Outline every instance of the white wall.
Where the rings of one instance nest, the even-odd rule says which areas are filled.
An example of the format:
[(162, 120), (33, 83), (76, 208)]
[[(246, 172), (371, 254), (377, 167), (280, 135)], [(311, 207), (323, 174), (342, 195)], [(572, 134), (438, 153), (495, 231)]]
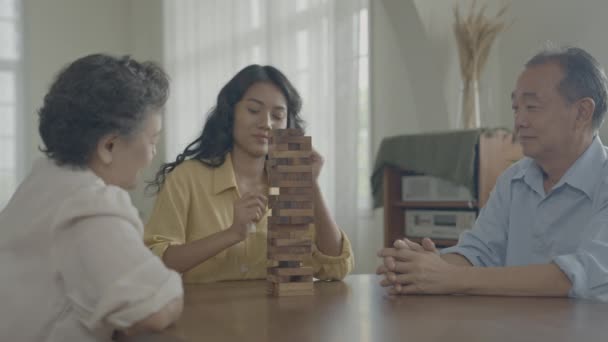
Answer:
[[(87, 54), (101, 52), (119, 55), (130, 54), (137, 58), (160, 61), (162, 57), (162, 0), (23, 0), (24, 28), (24, 62), (23, 60), (25, 103), (24, 108), (26, 137), (30, 137), (26, 142), (25, 170), (29, 170), (33, 161), (41, 155), (38, 149), (40, 139), (37, 130), (37, 111), (40, 107), (44, 96), (57, 72), (68, 63)], [(135, 203), (146, 216), (152, 201), (143, 199), (142, 192), (138, 190), (132, 193)], [(161, 152), (157, 161), (163, 157)]]
[[(443, 17), (450, 7), (445, 6), (446, 2), (422, 2), (420, 11), (417, 2), (410, 0), (372, 0), (370, 4), (370, 77), (371, 99), (371, 144), (374, 157), (383, 138), (388, 136), (441, 130), (445, 130), (453, 125), (453, 109), (448, 103), (458, 98), (457, 68), (450, 53), (450, 41)], [(361, 273), (373, 273), (379, 261), (375, 253), (383, 246), (383, 208), (374, 211), (372, 225), (369, 229), (360, 231), (360, 243), (356, 257), (357, 271)], [(449, 91), (450, 85), (455, 87), (454, 95)]]
[[(129, 0), (130, 45), (130, 53), (134, 58), (144, 60), (151, 60), (163, 63), (163, 11), (162, 0)], [(161, 134), (161, 138), (158, 144), (156, 157), (149, 167), (143, 173), (138, 188), (130, 193), (135, 205), (140, 211), (140, 213), (145, 222), (150, 215), (154, 202), (154, 197), (144, 196), (144, 185), (143, 180), (149, 180), (155, 177), (154, 175), (165, 158), (164, 135)]]
[[(606, 38), (606, 20), (605, 16), (608, 11), (608, 1), (602, 0), (581, 0), (577, 1), (563, 0), (551, 0), (550, 5), (548, 0), (521, 0), (514, 1), (510, 9), (511, 15), (515, 20), (514, 24), (503, 36), (499, 46), (500, 64), (500, 79), (501, 85), (505, 92), (498, 103), (502, 118), (505, 122), (512, 122), (512, 118), (509, 95), (515, 83), (517, 76), (521, 72), (526, 61), (531, 57), (549, 40), (559, 45), (573, 45), (586, 49), (606, 68), (608, 67), (608, 46)], [(608, 143), (608, 125), (604, 125), (600, 133), (604, 143)]]
[(121, 0), (95, 1), (63, 0), (46, 1), (41, 0), (23, 0), (24, 26), (24, 47), (25, 97), (26, 101), (24, 111), (26, 115), (27, 129), (30, 133), (26, 135), (32, 138), (28, 141), (28, 161), (30, 162), (41, 154), (37, 151), (40, 141), (37, 131), (37, 118), (36, 113), (40, 106), (49, 86), (57, 72), (67, 63), (81, 56), (95, 52), (124, 53), (129, 49), (129, 36), (124, 34), (128, 31), (128, 3)]
[[(375, 151), (384, 136), (459, 128), (460, 123), (457, 119), (459, 112), (461, 86), (457, 51), (452, 29), (453, 18), (452, 5), (467, 3), (459, 0), (430, 1), (426, 0), (378, 0), (370, 2), (371, 38), (371, 70), (373, 138), (372, 144)], [(480, 97), (482, 116), (482, 126), (503, 126), (508, 123), (503, 120), (500, 113), (496, 108), (498, 99), (502, 94), (498, 53), (499, 40), (492, 50), (480, 82), (481, 92)], [(498, 2), (491, 0), (488, 13), (493, 13), (498, 6)]]

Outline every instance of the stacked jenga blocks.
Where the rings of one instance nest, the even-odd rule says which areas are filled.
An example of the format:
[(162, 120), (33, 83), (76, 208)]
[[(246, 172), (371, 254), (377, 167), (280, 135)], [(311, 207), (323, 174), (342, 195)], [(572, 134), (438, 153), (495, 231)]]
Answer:
[(267, 255), (274, 265), (268, 269), (267, 278), (269, 295), (280, 296), (313, 295), (312, 267), (303, 267), (303, 261), (310, 259), (312, 246), (310, 227), (314, 220), (312, 167), (311, 158), (312, 147), (310, 137), (305, 135), (301, 129), (279, 129), (272, 131), (269, 146), (269, 153), (266, 167), (269, 178), (269, 202), (270, 212), (268, 218), (268, 250)]

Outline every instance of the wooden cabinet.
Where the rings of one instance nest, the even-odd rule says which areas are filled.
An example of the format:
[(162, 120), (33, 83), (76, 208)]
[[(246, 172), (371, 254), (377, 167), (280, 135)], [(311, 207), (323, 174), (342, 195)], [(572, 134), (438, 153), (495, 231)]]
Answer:
[[(384, 230), (384, 245), (390, 247), (396, 239), (405, 237), (405, 211), (416, 209), (449, 210), (478, 210), (485, 205), (499, 175), (513, 163), (522, 157), (521, 147), (514, 141), (511, 132), (499, 130), (481, 134), (476, 147), (475, 169), (476, 201), (448, 201), (444, 202), (430, 201), (402, 201), (402, 176), (412, 174), (411, 170), (403, 170), (392, 167), (385, 167), (383, 176)], [(458, 240), (434, 239), (435, 243), (441, 247), (454, 245)], [(421, 238), (409, 237), (411, 240), (419, 242)]]

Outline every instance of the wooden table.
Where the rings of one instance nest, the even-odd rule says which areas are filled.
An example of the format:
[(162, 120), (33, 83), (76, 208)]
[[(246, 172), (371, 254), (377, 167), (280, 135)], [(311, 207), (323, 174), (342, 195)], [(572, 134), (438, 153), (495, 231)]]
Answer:
[(562, 298), (524, 298), (457, 296), (409, 296), (391, 297), (378, 285), (379, 277), (372, 275), (355, 275), (347, 277), (343, 282), (315, 282), (315, 296), (273, 298), (265, 294), (265, 281), (249, 281), (227, 282), (204, 285), (187, 285), (184, 313), (178, 324), (169, 331), (171, 335), (180, 337), (187, 341), (283, 341), (287, 342), (306, 341), (368, 341), (372, 342), (395, 341), (440, 341), (449, 342), (468, 341), (608, 341), (608, 304)]

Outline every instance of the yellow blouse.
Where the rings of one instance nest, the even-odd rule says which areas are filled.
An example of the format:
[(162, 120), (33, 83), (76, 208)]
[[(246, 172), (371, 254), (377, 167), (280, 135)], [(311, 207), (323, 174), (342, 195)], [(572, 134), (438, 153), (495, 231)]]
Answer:
[[(168, 246), (182, 244), (200, 239), (228, 228), (233, 222), (233, 202), (240, 197), (237, 186), (230, 154), (227, 154), (225, 163), (217, 168), (211, 168), (198, 161), (190, 160), (183, 162), (168, 175), (155, 203), (151, 216), (145, 227), (144, 238), (146, 245), (161, 258)], [(266, 277), (266, 269), (269, 264), (267, 260), (267, 218), (266, 214), (257, 224), (256, 233), (250, 233), (246, 240), (230, 247), (182, 275), (185, 283), (202, 283), (229, 280), (262, 279)], [(340, 256), (330, 256), (322, 254), (313, 242), (312, 257), (310, 261), (304, 263), (313, 267), (315, 277), (324, 280), (341, 280), (352, 270), (354, 262), (351, 245), (346, 235), (342, 232), (342, 251)], [(314, 229), (311, 229), (313, 236), (314, 242)]]

